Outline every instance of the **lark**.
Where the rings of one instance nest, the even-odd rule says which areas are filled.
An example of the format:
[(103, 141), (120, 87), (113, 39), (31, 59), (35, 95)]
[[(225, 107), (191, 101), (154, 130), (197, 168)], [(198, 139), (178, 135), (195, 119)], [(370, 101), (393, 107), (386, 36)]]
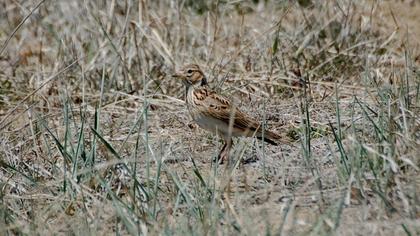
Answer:
[(186, 85), (186, 102), (189, 112), (193, 119), (200, 127), (210, 131), (219, 135), (224, 139), (224, 144), (218, 156), (219, 164), (228, 160), (230, 151), (233, 144), (232, 137), (237, 137), (241, 136), (250, 137), (254, 136), (273, 145), (278, 145), (281, 140), (281, 136), (269, 130), (263, 130), (262, 124), (248, 115), (242, 112), (226, 98), (209, 89), (207, 85), (207, 80), (204, 74), (198, 65), (194, 64), (188, 64), (171, 76), (181, 80)]

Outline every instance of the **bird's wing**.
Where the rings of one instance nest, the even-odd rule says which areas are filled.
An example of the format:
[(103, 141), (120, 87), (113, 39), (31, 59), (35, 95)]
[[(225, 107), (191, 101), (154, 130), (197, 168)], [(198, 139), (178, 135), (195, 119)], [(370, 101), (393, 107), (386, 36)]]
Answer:
[(254, 131), (260, 128), (260, 124), (259, 123), (247, 115), (231, 104), (231, 102), (226, 98), (210, 90), (205, 88), (197, 89), (193, 92), (194, 98), (197, 102), (197, 107), (200, 111), (202, 113), (206, 115), (225, 122), (228, 124), (233, 120), (233, 127), (234, 127), (246, 130), (250, 130)]

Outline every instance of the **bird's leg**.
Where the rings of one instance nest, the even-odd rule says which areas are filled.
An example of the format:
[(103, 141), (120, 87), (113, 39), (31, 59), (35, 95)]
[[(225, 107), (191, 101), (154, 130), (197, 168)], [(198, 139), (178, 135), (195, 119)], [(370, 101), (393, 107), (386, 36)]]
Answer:
[(217, 163), (218, 161), (221, 165), (223, 162), (223, 158), (224, 160), (223, 155), (225, 148), (226, 150), (227, 143), (225, 143), (222, 148), (218, 155), (217, 159)]
[(218, 160), (219, 164), (223, 164), (224, 161), (229, 161), (229, 156), (230, 150), (232, 146), (232, 139), (230, 138), (226, 138), (224, 139), (225, 143), (220, 152), (218, 156)]

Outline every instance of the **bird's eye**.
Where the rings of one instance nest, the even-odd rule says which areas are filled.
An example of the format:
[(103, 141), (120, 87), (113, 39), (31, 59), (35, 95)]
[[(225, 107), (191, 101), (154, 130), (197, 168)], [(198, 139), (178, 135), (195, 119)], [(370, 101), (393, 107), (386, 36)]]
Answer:
[(187, 72), (189, 74), (191, 74), (193, 72), (190, 68)]

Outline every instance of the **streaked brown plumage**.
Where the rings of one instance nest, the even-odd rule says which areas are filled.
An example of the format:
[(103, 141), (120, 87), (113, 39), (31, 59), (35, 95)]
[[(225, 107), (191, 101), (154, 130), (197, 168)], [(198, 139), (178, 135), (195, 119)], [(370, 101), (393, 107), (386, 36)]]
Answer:
[[(180, 69), (173, 77), (181, 79), (186, 86), (186, 101), (188, 109), (193, 119), (200, 127), (221, 135), (225, 142), (225, 144), (219, 154), (219, 160), (223, 161), (228, 159), (229, 152), (232, 145), (232, 136), (243, 136), (250, 137), (254, 136), (262, 140), (263, 130), (260, 123), (244, 113), (234, 106), (229, 100), (206, 87), (207, 81), (204, 75), (197, 64), (189, 64)], [(281, 138), (278, 134), (268, 130), (264, 130), (264, 141), (277, 146)]]

